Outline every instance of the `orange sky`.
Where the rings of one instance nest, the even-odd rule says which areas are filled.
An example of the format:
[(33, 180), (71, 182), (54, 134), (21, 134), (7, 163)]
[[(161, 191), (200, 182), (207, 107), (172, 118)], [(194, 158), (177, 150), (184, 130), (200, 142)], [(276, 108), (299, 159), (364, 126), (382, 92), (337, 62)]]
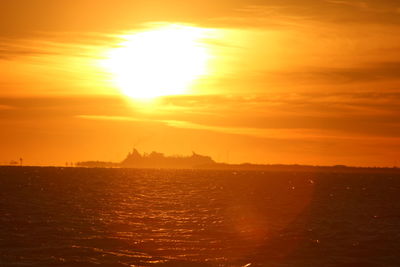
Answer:
[[(155, 150), (171, 154), (189, 154), (193, 151), (212, 156), (216, 161), (268, 163), (290, 163), (327, 165), (340, 164), (363, 166), (400, 166), (400, 8), (398, 0), (371, 1), (327, 0), (217, 1), (71, 0), (65, 1), (43, 0), (4, 0), (2, 4), (0, 22), (0, 164), (23, 157), (26, 164), (63, 164), (67, 161), (96, 160), (119, 161), (135, 146), (142, 152)], [(192, 81), (185, 93), (144, 101), (130, 99), (114, 81), (116, 77), (104, 65), (110, 52), (123, 45), (127, 38), (151, 31), (160, 26), (177, 25), (199, 29), (205, 33), (199, 42), (199, 46), (208, 50), (207, 71)], [(169, 69), (168, 64), (154, 74), (154, 80), (160, 79), (161, 71)]]

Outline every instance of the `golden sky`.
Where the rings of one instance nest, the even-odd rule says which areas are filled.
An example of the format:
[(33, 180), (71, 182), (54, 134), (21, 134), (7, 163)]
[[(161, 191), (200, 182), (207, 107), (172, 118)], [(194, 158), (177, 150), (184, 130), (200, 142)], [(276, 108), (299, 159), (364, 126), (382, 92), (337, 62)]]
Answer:
[(0, 164), (23, 157), (27, 164), (63, 164), (67, 161), (96, 160), (119, 161), (135, 146), (142, 152), (156, 150), (168, 154), (189, 154), (193, 151), (212, 156), (216, 161), (326, 165), (341, 164), (364, 166), (400, 166), (400, 29), (400, 3), (396, 0), (371, 1), (329, 0), (214, 1), (88, 0), (3, 0), (0, 13)]

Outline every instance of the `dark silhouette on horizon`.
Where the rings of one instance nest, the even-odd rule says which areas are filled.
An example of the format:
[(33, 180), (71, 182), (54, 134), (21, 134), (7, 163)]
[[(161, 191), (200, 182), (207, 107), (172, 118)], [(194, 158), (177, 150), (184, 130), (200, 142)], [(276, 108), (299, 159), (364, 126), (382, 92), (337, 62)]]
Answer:
[(154, 151), (149, 154), (145, 154), (141, 155), (136, 149), (133, 149), (121, 163), (121, 167), (130, 167), (149, 168), (153, 167), (160, 168), (197, 168), (208, 165), (217, 163), (208, 156), (199, 155), (194, 152), (193, 151), (191, 156), (166, 156), (162, 153)]
[(314, 171), (323, 172), (327, 171), (348, 172), (399, 172), (400, 169), (396, 167), (391, 168), (371, 167), (352, 167), (344, 165), (326, 166), (299, 165), (297, 164), (255, 164), (251, 163), (233, 164), (216, 162), (209, 156), (202, 155), (192, 152), (192, 156), (166, 156), (162, 153), (154, 151), (149, 154), (147, 153), (140, 154), (136, 148), (129, 152), (125, 159), (120, 162), (90, 161), (77, 162), (75, 166), (78, 167), (101, 168), (144, 168), (167, 169), (201, 169), (224, 170), (243, 170), (274, 171), (295, 171), (299, 172), (308, 171)]
[(126, 157), (122, 162), (118, 163), (109, 162), (95, 161), (78, 162), (75, 166), (82, 167), (114, 167), (137, 168), (163, 168), (180, 169), (203, 168), (207, 166), (211, 166), (217, 164), (211, 157), (207, 156), (200, 155), (194, 152), (193, 151), (191, 156), (166, 156), (162, 153), (154, 151), (149, 154), (145, 153), (143, 155), (139, 153), (137, 149), (133, 149)]

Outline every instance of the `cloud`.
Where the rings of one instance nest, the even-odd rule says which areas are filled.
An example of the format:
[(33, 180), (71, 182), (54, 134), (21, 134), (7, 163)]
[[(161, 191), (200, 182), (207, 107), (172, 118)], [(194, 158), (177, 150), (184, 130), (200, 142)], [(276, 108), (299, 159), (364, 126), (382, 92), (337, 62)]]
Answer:
[(335, 0), (326, 0), (326, 2), (339, 5), (343, 5), (358, 8), (356, 9), (360, 9), (365, 10), (369, 8), (369, 5), (364, 1), (353, 1)]
[[(218, 142), (228, 140), (225, 145), (234, 144), (237, 140), (242, 148), (259, 150), (270, 149), (272, 154), (281, 153), (284, 149), (296, 150), (295, 155), (304, 155), (309, 152), (317, 153), (321, 147), (327, 149), (326, 154), (336, 150), (339, 155), (355, 155), (347, 145), (364, 154), (359, 151), (382, 151), (384, 146), (389, 151), (400, 144), (400, 93), (368, 92), (357, 93), (349, 91), (344, 93), (321, 92), (317, 93), (293, 93), (246, 96), (242, 95), (182, 96), (171, 96), (152, 104), (148, 112), (139, 106), (124, 102), (122, 98), (90, 97), (0, 98), (0, 124), (6, 129), (26, 129), (27, 135), (50, 132), (60, 134), (57, 138), (64, 141), (65, 136), (85, 135), (88, 141), (102, 142), (103, 138), (109, 138), (111, 143), (113, 136), (124, 136), (126, 141), (124, 148), (140, 132), (139, 136), (156, 135), (160, 137), (159, 144), (163, 144), (168, 140), (179, 142), (179, 138), (188, 138), (195, 135), (201, 140), (208, 135), (211, 149)], [(164, 138), (167, 132), (169, 137)], [(373, 146), (375, 149), (366, 149)]]
[(323, 1), (317, 0), (306, 0), (302, 1), (290, 0), (285, 0), (281, 1), (269, 1), (266, 5), (265, 1), (253, 1), (258, 3), (256, 10), (263, 17), (267, 17), (262, 10), (270, 10), (271, 8), (275, 8), (275, 15), (279, 15), (281, 17), (304, 19), (304, 22), (309, 21), (340, 24), (342, 25), (350, 24), (375, 24), (398, 25), (400, 24), (400, 18), (396, 15), (396, 10), (398, 7), (398, 2), (389, 0), (387, 1), (375, 1), (371, 0), (361, 1), (333, 0), (327, 0)]
[(351, 82), (364, 82), (368, 81), (389, 80), (399, 80), (400, 74), (400, 62), (386, 62), (384, 63), (380, 63), (369, 66), (357, 68), (331, 68), (321, 69), (321, 71), (310, 72), (311, 76), (318, 77), (322, 80), (329, 82), (342, 82), (346, 83)]
[(394, 24), (400, 23), (397, 11), (399, 7), (397, 0), (376, 1), (372, 0), (359, 1), (337, 0), (302, 0), (274, 0), (270, 1), (258, 0), (206, 1), (189, 0), (184, 2), (175, 0), (164, 1), (140, 0), (119, 0), (117, 5), (111, 0), (96, 1), (92, 0), (76, 0), (64, 1), (56, 3), (52, 0), (21, 0), (17, 1), (6, 1), (2, 6), (2, 15), (0, 19), (0, 36), (17, 37), (31, 37), (44, 32), (95, 32), (110, 33), (135, 29), (140, 24), (153, 21), (162, 21), (192, 23), (203, 26), (218, 27), (232, 27), (236, 28), (253, 27), (273, 28), (296, 24), (309, 20), (345, 24), (349, 23)]
[(250, 136), (254, 137), (272, 139), (281, 139), (285, 140), (289, 139), (293, 140), (298, 139), (312, 139), (329, 138), (333, 138), (337, 139), (340, 136), (333, 136), (328, 133), (323, 131), (319, 131), (308, 129), (270, 129), (239, 127), (230, 127), (212, 126), (188, 122), (186, 121), (168, 120), (160, 121), (167, 125), (172, 127), (188, 129), (205, 130), (223, 133), (238, 135)]
[(100, 115), (77, 115), (76, 117), (81, 119), (96, 120), (100, 120), (119, 121), (128, 121), (145, 122), (149, 120), (147, 120), (139, 119), (131, 117), (123, 116), (118, 116)]
[(98, 50), (102, 48), (112, 47), (114, 45), (121, 39), (116, 35), (93, 33), (84, 33), (59, 32), (57, 33), (42, 33), (30, 39), (12, 38), (0, 38), (0, 59), (7, 60), (11, 60), (22, 57), (25, 58), (31, 57), (42, 58), (54, 56), (69, 57), (79, 57), (84, 58), (91, 57), (93, 58), (98, 57)]
[[(224, 111), (231, 110), (230, 114), (245, 113), (249, 111), (257, 111), (257, 114), (264, 114), (273, 113), (276, 115), (286, 114), (295, 115), (300, 108), (305, 109), (309, 109), (314, 106), (319, 109), (322, 105), (326, 108), (317, 113), (306, 113), (306, 115), (319, 114), (332, 111), (336, 114), (349, 113), (349, 108), (354, 108), (357, 113), (356, 107), (373, 107), (388, 110), (395, 108), (400, 100), (400, 93), (396, 92), (387, 92), (365, 91), (363, 92), (331, 92), (293, 93), (271, 93), (248, 95), (210, 95), (176, 96), (163, 97), (162, 104), (174, 110), (176, 108), (182, 109), (189, 108), (200, 110), (204, 110), (215, 113)], [(336, 107), (336, 109), (330, 109), (329, 107)]]
[(37, 46), (24, 44), (26, 45), (21, 44), (17, 44), (15, 40), (6, 39), (2, 39), (0, 45), (0, 59), (5, 60), (9, 60), (14, 58), (19, 57), (38, 55), (49, 55), (53, 54), (49, 52), (42, 48), (38, 48)]
[(159, 123), (174, 128), (208, 131), (219, 133), (244, 136), (266, 139), (285, 140), (306, 140), (310, 141), (335, 140), (354, 140), (394, 142), (400, 142), (400, 136), (390, 136), (368, 135), (361, 133), (344, 133), (343, 131), (328, 129), (316, 129), (298, 128), (294, 129), (288, 128), (261, 128), (257, 127), (253, 128), (245, 127), (239, 127), (216, 126), (177, 120), (142, 119), (130, 117), (118, 116), (83, 115), (78, 115), (77, 118), (93, 120), (101, 120), (121, 122)]
[(400, 61), (388, 61), (386, 62), (382, 62), (366, 64), (356, 67), (304, 67), (300, 70), (285, 71), (277, 72), (270, 72), (260, 73), (252, 78), (255, 80), (274, 80), (291, 81), (292, 83), (319, 84), (345, 84), (369, 82), (382, 81), (400, 81)]
[(314, 132), (340, 132), (344, 134), (355, 134), (389, 136), (395, 137), (400, 135), (400, 92), (391, 92), (364, 91), (366, 92), (344, 92), (338, 93), (330, 92), (308, 93), (274, 93), (250, 96), (246, 95), (226, 95), (170, 96), (153, 103), (147, 108), (126, 102), (122, 97), (70, 97), (0, 98), (0, 108), (7, 113), (7, 118), (13, 120), (34, 120), (38, 118), (50, 118), (54, 119), (71, 118), (104, 120), (166, 123), (170, 125), (185, 127), (207, 127), (234, 132), (238, 129), (242, 133), (254, 131), (259, 135), (264, 135), (264, 131), (275, 130), (279, 129), (294, 133), (298, 131), (303, 135), (305, 131)]
[(279, 94), (249, 97), (243, 96), (183, 96), (167, 97), (158, 105), (153, 106), (150, 113), (139, 113), (129, 116), (117, 116), (104, 113), (100, 115), (79, 115), (80, 119), (103, 120), (130, 122), (158, 123), (177, 128), (211, 131), (228, 134), (277, 139), (343, 139), (395, 139), (400, 138), (400, 108), (397, 104), (400, 100), (400, 93), (380, 93), (374, 92), (350, 93), (335, 93)]
[(118, 97), (94, 96), (77, 96), (41, 97), (37, 96), (35, 97), (0, 97), (0, 110), (3, 110), (7, 112), (6, 116), (0, 119), (4, 119), (18, 121), (35, 121), (39, 119), (51, 119), (62, 120), (68, 118), (72, 118), (81, 114), (93, 112), (104, 115), (117, 117), (129, 114), (135, 114), (135, 111), (130, 109), (127, 103), (122, 99)]
[(0, 103), (0, 110), (10, 110), (15, 109), (15, 107), (7, 105), (1, 105)]

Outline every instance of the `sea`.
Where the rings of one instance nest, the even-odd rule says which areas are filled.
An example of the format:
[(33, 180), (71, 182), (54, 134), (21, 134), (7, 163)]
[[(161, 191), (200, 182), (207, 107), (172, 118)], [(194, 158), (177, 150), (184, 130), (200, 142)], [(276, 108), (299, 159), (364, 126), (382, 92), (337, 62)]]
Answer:
[(172, 170), (36, 167), (0, 167), (0, 266), (132, 266), (308, 266), (400, 266), (400, 174), (393, 172), (352, 172), (316, 171), (300, 172), (290, 171)]

